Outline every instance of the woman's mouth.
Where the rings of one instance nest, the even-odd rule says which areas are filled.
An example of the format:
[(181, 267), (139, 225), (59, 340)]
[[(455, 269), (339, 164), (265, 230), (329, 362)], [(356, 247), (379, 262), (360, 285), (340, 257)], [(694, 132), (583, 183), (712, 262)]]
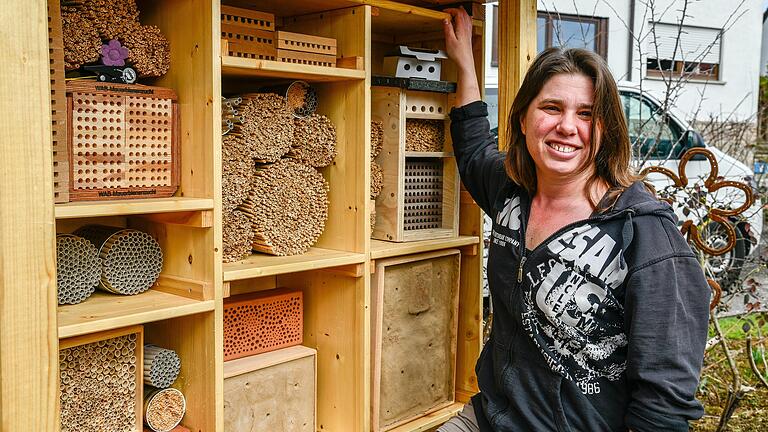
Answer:
[(577, 148), (572, 146), (556, 143), (549, 142), (545, 144), (551, 148), (559, 152), (564, 153), (571, 153), (577, 150)]

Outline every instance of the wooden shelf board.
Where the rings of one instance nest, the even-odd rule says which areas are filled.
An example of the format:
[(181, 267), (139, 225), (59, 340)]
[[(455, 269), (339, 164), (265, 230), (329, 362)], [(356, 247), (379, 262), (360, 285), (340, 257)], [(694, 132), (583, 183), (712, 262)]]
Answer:
[(205, 312), (214, 310), (215, 304), (214, 300), (200, 301), (151, 289), (144, 293), (133, 296), (125, 296), (105, 293), (98, 291), (81, 304), (58, 306), (58, 338), (65, 338), (132, 325)]
[(310, 356), (317, 354), (315, 349), (299, 345), (237, 359), (223, 362), (223, 371), (224, 379), (283, 363)]
[(312, 247), (306, 254), (291, 256), (275, 256), (257, 253), (243, 260), (237, 262), (224, 264), (224, 282), (228, 281), (299, 272), (361, 263), (365, 262), (365, 254)]
[(251, 59), (229, 56), (222, 56), (222, 65), (221, 69), (222, 77), (227, 78), (258, 77), (288, 79), (299, 79), (310, 82), (327, 82), (357, 80), (363, 80), (366, 76), (365, 70), (349, 69), (345, 68), (295, 64), (268, 60)]
[(202, 198), (170, 197), (171, 198), (140, 199), (105, 201), (93, 201), (75, 202), (55, 205), (55, 215), (57, 219), (129, 215), (140, 214), (163, 213), (192, 211), (213, 209), (214, 203), (212, 199)]
[(444, 423), (463, 409), (464, 405), (463, 403), (454, 403), (435, 412), (426, 415), (390, 430), (389, 432), (421, 432), (429, 430)]
[(454, 153), (450, 152), (429, 152), (409, 151), (405, 151), (405, 158), (435, 158), (454, 157)]
[(479, 237), (473, 236), (461, 236), (454, 238), (416, 241), (398, 243), (371, 239), (371, 259), (378, 259), (431, 251), (450, 248), (468, 246), (479, 243)]
[(426, 113), (416, 112), (406, 112), (405, 116), (407, 120), (408, 119), (436, 120), (444, 120), (448, 119), (448, 115), (439, 113), (432, 113), (424, 112)]

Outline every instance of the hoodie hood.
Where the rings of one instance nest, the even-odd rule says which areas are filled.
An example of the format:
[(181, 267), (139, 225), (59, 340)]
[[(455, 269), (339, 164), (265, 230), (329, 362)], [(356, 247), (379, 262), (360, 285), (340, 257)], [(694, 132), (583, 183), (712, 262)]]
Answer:
[(676, 223), (676, 219), (673, 210), (668, 203), (660, 200), (647, 189), (642, 181), (637, 181), (624, 190), (619, 197), (612, 209), (605, 213), (606, 217), (614, 216), (618, 214), (626, 213), (630, 213), (635, 217), (649, 214), (664, 216)]

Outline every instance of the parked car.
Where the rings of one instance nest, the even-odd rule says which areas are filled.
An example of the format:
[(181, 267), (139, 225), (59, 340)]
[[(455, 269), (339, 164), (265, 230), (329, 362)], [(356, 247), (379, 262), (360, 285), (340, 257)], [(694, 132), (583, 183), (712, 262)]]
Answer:
[[(677, 174), (681, 155), (690, 148), (698, 147), (710, 150), (717, 160), (719, 176), (727, 179), (746, 183), (756, 191), (753, 173), (748, 166), (729, 155), (712, 146), (707, 145), (701, 135), (692, 128), (674, 108), (667, 110), (668, 115), (663, 116), (660, 102), (650, 95), (632, 87), (619, 85), (619, 89), (627, 120), (630, 137), (633, 147), (634, 163), (639, 168), (651, 165), (667, 167)], [(730, 221), (736, 232), (736, 245), (732, 250), (721, 256), (707, 258), (708, 275), (717, 280), (724, 289), (729, 290), (738, 279), (747, 256), (757, 250), (763, 225), (762, 201), (756, 197), (755, 203), (740, 216), (729, 217)], [(677, 201), (687, 205), (673, 205), (680, 221), (691, 219), (702, 232), (702, 239), (714, 248), (721, 248), (727, 243), (727, 235), (723, 226), (706, 218), (703, 208), (717, 206), (739, 207), (745, 199), (742, 192), (722, 190), (714, 194), (707, 194), (702, 191), (701, 197), (679, 196)], [(690, 185), (707, 178), (711, 171), (710, 163), (705, 157), (694, 157), (687, 163), (686, 172)], [(648, 179), (660, 193), (672, 182), (653, 173)], [(707, 201), (698, 210), (693, 208), (701, 198)], [(491, 131), (498, 138), (498, 127)]]

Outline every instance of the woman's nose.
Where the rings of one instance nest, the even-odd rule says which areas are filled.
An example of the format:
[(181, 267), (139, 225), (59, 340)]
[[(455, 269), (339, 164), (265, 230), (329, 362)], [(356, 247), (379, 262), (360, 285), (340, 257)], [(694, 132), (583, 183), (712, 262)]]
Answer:
[(571, 135), (575, 134), (577, 130), (575, 114), (565, 112), (561, 117), (559, 123), (558, 121), (557, 130), (558, 132), (564, 135)]

